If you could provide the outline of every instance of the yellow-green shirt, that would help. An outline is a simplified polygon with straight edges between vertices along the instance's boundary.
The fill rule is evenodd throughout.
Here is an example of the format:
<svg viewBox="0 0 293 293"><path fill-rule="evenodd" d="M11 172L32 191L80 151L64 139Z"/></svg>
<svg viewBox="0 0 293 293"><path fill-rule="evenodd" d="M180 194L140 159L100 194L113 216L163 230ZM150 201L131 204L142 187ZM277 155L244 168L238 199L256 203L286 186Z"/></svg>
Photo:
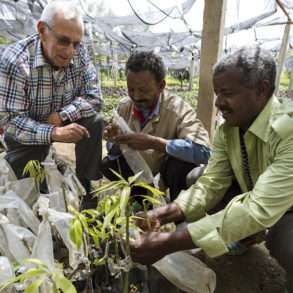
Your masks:
<svg viewBox="0 0 293 293"><path fill-rule="evenodd" d="M213 147L213 152L204 175L192 186L187 191L182 191L175 201L180 207L184 213L188 224L188 230L196 246L201 247L211 258L228 252L227 244L243 239L258 232L274 225L293 204L293 102L282 104L273 96L245 134L244 139L248 155L250 173L254 184L253 191L248 191L246 179L242 169L242 161L238 127L229 127L223 124L216 131ZM221 201L234 178L238 181L243 193L233 198L224 210L212 215L207 215L208 211Z"/></svg>

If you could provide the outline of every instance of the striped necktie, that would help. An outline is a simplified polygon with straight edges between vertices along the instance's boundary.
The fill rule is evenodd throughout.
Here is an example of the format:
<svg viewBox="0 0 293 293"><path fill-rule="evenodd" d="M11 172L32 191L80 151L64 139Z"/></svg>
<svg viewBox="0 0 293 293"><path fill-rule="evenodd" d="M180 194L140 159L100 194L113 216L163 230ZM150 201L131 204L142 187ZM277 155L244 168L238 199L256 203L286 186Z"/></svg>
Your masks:
<svg viewBox="0 0 293 293"><path fill-rule="evenodd" d="M242 167L243 171L249 191L252 190L254 185L252 179L249 168L249 164L247 151L246 146L244 140L244 134L243 130L239 129L240 145L242 160Z"/></svg>

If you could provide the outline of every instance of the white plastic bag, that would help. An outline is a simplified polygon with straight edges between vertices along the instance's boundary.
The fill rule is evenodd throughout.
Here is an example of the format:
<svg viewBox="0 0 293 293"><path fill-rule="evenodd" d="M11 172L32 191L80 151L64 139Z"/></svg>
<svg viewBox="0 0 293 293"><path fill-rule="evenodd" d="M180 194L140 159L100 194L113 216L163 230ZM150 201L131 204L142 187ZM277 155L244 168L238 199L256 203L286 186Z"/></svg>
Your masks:
<svg viewBox="0 0 293 293"><path fill-rule="evenodd" d="M216 275L214 271L209 268L203 263L198 259L184 251L180 251L166 256L154 264L153 265L161 274L177 287L185 292L192 293L211 293L215 291L216 285Z"/></svg>
<svg viewBox="0 0 293 293"><path fill-rule="evenodd" d="M15 275L11 264L8 258L0 256L0 284L5 282L14 277L15 277ZM12 293L16 292L14 288L10 287L10 288L3 289L5 290L0 292L4 293Z"/></svg>
<svg viewBox="0 0 293 293"><path fill-rule="evenodd" d="M44 167L47 185L48 187L49 193L52 193L60 190L63 184L64 180L63 181L63 176L59 171L57 168L57 165L52 161L46 161L41 164L44 166Z"/></svg>
<svg viewBox="0 0 293 293"><path fill-rule="evenodd" d="M13 191L27 203L29 207L32 207L37 200L39 196L39 191L37 190L34 178L30 177L26 178L25 178L14 181L10 181L8 185L7 186L7 191L9 190Z"/></svg>
<svg viewBox="0 0 293 293"><path fill-rule="evenodd" d="M48 209L48 217L49 221L56 229L63 241L69 252L69 263L70 265L73 269L77 267L80 262L85 258L83 244L79 250L77 250L76 245L71 241L69 237L69 233L70 223L73 218L72 214L67 213L57 212L58 211L52 209Z"/></svg>
<svg viewBox="0 0 293 293"><path fill-rule="evenodd" d="M40 260L47 265L51 272L52 270L53 272L54 266L54 265L53 243L51 229L49 222L45 218L41 223L39 227L38 235L34 245L31 257L35 258Z"/></svg>
<svg viewBox="0 0 293 293"><path fill-rule="evenodd" d="M28 230L24 228L11 224L0 224L0 238L1 236L0 245L0 250L4 250L1 252L10 259L10 261L21 263L22 261L30 256L29 245L27 244L32 242L34 238L33 234Z"/></svg>
<svg viewBox="0 0 293 293"><path fill-rule="evenodd" d="M127 145L121 144L120 147L122 153L129 166L135 175L136 174L142 171L143 171L139 179L147 183L152 184L153 182L153 176L152 172L150 168L142 156L139 151L131 149ZM119 127L123 134L131 133L133 132L129 127L123 118L118 114L116 110L113 110L113 123Z"/></svg>
<svg viewBox="0 0 293 293"><path fill-rule="evenodd" d="M7 209L11 211L13 210L16 212L12 214L7 213L7 218L8 216L10 222L19 225L21 221L22 222L21 226L24 226L30 228L36 235L38 231L38 227L40 223L36 216L33 213L31 209L16 193L12 191L8 191L5 195L1 196L0 197L0 210Z"/></svg>

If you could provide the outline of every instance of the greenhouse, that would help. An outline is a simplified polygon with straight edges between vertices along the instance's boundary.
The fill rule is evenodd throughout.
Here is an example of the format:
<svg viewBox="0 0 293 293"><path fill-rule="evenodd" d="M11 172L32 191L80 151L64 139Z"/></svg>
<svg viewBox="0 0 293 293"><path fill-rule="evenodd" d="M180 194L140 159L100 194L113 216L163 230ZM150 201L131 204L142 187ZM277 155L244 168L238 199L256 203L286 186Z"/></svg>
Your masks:
<svg viewBox="0 0 293 293"><path fill-rule="evenodd" d="M293 168L293 72L292 37L293 1L289 0L115 0L0 0L0 292L15 293L91 292L156 293L165 292L266 293L293 292L292 246Z"/></svg>

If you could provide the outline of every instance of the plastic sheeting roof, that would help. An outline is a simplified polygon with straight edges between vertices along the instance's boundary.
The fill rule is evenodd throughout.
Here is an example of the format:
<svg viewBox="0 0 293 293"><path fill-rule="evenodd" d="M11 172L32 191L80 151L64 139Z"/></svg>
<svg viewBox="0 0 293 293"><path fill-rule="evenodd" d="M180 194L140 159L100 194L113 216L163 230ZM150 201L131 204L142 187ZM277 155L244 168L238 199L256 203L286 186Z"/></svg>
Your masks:
<svg viewBox="0 0 293 293"><path fill-rule="evenodd" d="M133 14L125 16L100 16L86 4L86 0L76 0L76 5L80 5L84 12L88 30L86 41L93 45L97 54L112 56L113 52L124 55L133 50L146 50L155 49L161 52L171 66L184 68L191 58L191 53L200 50L201 24L194 25L203 13L201 0L188 0L178 1L178 5L173 5L163 9L156 4L156 0L138 0L140 1L149 1L151 9L147 12L138 11L131 1L125 1L125 5L133 4ZM225 45L226 49L242 43L236 39L244 40L244 45L249 41L256 42L271 49L277 49L282 38L283 26L277 24L273 30L273 25L277 23L284 23L288 20L277 6L275 0L259 0L255 2L247 0L228 0L228 6L226 18L225 39ZM22 38L35 32L35 25L47 0L0 0L0 35L13 41ZM150 31L150 27L143 23L144 19L148 23L156 22L160 19L171 22L176 20L184 24L185 32L175 32L171 30L166 33L157 33ZM291 14L293 7L293 0L280 0ZM245 15L243 7L249 2L254 3L254 9ZM276 35L264 33L265 29L270 31L277 30ZM270 35L271 39L265 38Z"/></svg>

